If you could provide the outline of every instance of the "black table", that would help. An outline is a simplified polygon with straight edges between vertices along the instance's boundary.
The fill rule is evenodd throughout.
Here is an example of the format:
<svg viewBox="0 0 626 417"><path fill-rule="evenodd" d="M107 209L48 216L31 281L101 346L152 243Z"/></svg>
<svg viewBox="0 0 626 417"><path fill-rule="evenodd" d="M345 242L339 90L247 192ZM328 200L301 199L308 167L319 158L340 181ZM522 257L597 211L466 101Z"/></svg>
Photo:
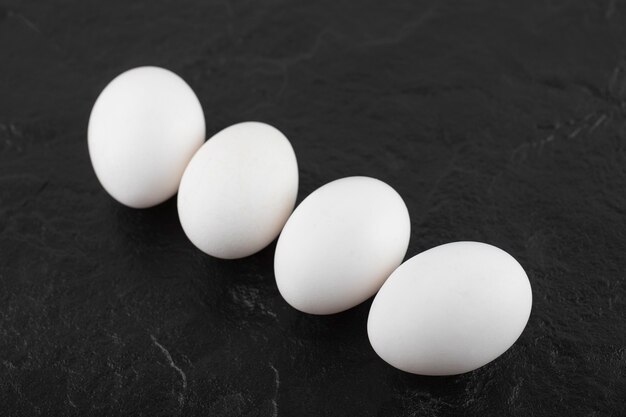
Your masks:
<svg viewBox="0 0 626 417"><path fill-rule="evenodd" d="M0 12L0 412L7 416L241 416L555 416L626 416L626 87L626 6L616 1L407 1L403 2L329 1L103 2L71 1L57 2L4 0ZM179 226L174 199L150 210L131 210L116 203L100 188L87 154L86 129L90 109L102 88L121 71L150 63L178 72L197 91L206 115L208 136L238 121L257 120L275 125L291 139L300 165L299 201L323 183L346 175L369 175L388 182L405 198L412 217L412 237L408 257L439 244L460 240L480 240L506 249L527 269L535 302L528 326L516 344L498 360L474 372L454 377L418 377L393 369L376 356L367 341L366 322L370 301L338 316L318 317L298 313L281 299L273 278L273 246L242 261L220 261L195 250Z"/></svg>

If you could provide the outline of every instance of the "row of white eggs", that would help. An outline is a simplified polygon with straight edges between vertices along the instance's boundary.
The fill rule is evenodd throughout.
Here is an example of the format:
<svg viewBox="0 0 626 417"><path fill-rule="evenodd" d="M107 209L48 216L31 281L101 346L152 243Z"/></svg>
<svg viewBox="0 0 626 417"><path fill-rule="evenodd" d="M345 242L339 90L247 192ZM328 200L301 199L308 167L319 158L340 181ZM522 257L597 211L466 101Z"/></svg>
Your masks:
<svg viewBox="0 0 626 417"><path fill-rule="evenodd" d="M403 263L410 239L410 216L402 197L389 185L370 177L349 177L330 182L312 193L294 210L298 188L297 158L287 138L278 130L264 123L246 122L226 128L205 142L205 124L201 105L191 88L176 74L157 67L140 67L119 75L100 94L91 113L88 131L89 151L96 175L108 193L127 206L141 208L159 204L178 192L178 209L181 225L193 244L209 255L227 259L246 257L264 248L280 234L275 253L275 279L281 295L292 307L310 314L332 314L354 307L378 292L371 307L367 327L370 342L379 356L398 369L423 375L448 375L469 372L497 358L517 340L528 321L532 300L531 286L523 269L512 256L493 246L475 242L456 242L430 249Z"/></svg>

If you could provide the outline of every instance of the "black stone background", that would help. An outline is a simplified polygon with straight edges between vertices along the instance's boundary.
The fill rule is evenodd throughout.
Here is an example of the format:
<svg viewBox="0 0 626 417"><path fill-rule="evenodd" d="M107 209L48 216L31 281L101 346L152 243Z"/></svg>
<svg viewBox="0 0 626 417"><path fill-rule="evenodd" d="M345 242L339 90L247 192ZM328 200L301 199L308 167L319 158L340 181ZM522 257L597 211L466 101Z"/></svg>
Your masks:
<svg viewBox="0 0 626 417"><path fill-rule="evenodd" d="M357 1L18 1L0 1L0 416L488 416L626 416L626 292L624 286L626 221L626 4L611 0L532 1L436 0L385 2ZM175 199L151 210L132 210L119 205L103 191L93 173L87 151L86 128L91 107L102 88L122 70L145 64L164 66L180 74L195 90L205 110L208 136L238 121L259 120L275 125L289 137L297 153L301 175L299 201L325 182L348 175L370 175L388 182L405 198L413 221L409 257L437 245L456 240L477 240L497 245L514 255L527 270L534 293L533 309L528 326L516 344L498 360L474 372L454 377L420 377L394 370L375 355L367 340L366 320L371 300L345 313L322 318L298 313L281 300L273 279L273 246L241 261L221 261L202 254L187 241L178 223Z"/></svg>

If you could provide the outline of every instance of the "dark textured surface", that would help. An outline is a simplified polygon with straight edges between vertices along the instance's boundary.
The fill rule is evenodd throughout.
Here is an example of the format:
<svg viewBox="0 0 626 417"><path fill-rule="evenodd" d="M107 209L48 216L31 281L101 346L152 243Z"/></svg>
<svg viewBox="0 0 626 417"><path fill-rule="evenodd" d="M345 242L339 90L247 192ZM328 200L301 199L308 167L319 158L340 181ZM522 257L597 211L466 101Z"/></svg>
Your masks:
<svg viewBox="0 0 626 417"><path fill-rule="evenodd" d="M0 15L0 416L171 416L501 416L626 416L626 288L626 5L617 1L409 1L392 3L298 1L233 2L1 1ZM369 302L338 316L316 317L297 313L280 298L273 279L273 245L257 255L238 262L218 261L202 254L187 241L179 226L174 200L144 212L123 208L104 193L91 168L86 145L86 125L93 101L109 80L125 69L144 64L161 65L180 73L197 92L205 111L209 135L236 121L259 120L276 125L291 139L299 159L301 179L299 200L330 179L357 174L375 176L394 186L408 202L413 228L409 255L452 240L478 240L494 244L512 253L528 271L535 299L528 327L514 347L493 363L463 376L439 378L413 376L390 368L370 349L365 328Z"/></svg>

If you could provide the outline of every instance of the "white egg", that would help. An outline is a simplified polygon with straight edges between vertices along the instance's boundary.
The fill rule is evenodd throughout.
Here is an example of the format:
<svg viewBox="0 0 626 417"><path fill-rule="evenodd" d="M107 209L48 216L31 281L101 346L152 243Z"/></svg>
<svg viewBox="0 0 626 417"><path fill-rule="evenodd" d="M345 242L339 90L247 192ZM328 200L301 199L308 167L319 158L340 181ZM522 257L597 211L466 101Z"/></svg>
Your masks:
<svg viewBox="0 0 626 417"><path fill-rule="evenodd" d="M186 165L205 139L205 121L201 105L191 88L177 75L165 69L156 67L139 67L125 72L113 79L100 94L91 112L88 129L88 143L91 160L97 177L107 192L122 204L136 208L145 208L159 204L175 194Z"/></svg>
<svg viewBox="0 0 626 417"><path fill-rule="evenodd" d="M405 203L397 192L384 182L368 177L348 177L331 182L321 187L308 196L296 209L287 222L278 240L275 255L275 273L278 289L285 300L296 309L310 314L333 314L350 308L364 301L376 292L394 269L402 262L408 246L410 235L410 219Z"/></svg>
<svg viewBox="0 0 626 417"><path fill-rule="evenodd" d="M530 315L532 300L531 287L525 271L515 259L503 250L487 244L475 242L455 242L433 248L415 256L404 263L391 275L375 298L370 310L368 322L368 335L373 348L380 357L393 366L407 372L425 375L453 375L472 371L494 360L512 346L522 332Z"/></svg>
<svg viewBox="0 0 626 417"><path fill-rule="evenodd" d="M190 241L205 253L219 258L230 259L241 258L259 252L276 238L294 208L298 189L298 168L295 154L289 140L277 129L267 124L256 122L244 122L229 127L221 131L208 140L193 157L183 175L178 196L178 211L181 224Z"/></svg>

